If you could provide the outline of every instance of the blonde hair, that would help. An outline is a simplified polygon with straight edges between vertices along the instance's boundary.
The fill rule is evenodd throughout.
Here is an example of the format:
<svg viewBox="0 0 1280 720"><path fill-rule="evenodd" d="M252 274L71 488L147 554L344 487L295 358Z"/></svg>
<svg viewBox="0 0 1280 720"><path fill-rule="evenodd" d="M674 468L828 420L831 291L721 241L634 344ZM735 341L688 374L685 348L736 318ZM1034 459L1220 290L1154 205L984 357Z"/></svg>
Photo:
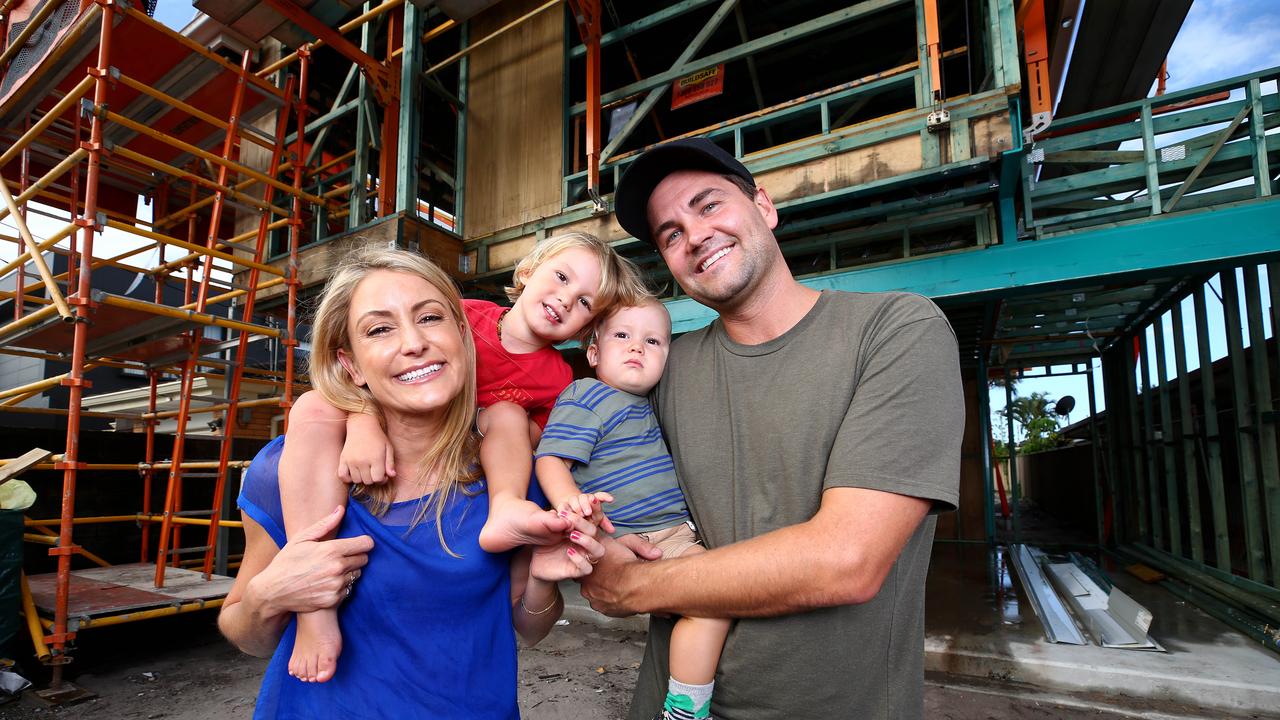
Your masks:
<svg viewBox="0 0 1280 720"><path fill-rule="evenodd" d="M601 280L593 311L598 316L609 312L617 305L629 306L636 304L651 295L646 287L640 271L631 261L618 254L611 246L592 234L581 232L570 232L548 238L536 244L532 251L517 264L513 274L512 286L503 288L510 302L515 303L525 289L525 280L540 266L553 257L565 251L576 248L586 249L594 253L600 262ZM591 335L592 322L576 338L584 342Z"/></svg>
<svg viewBox="0 0 1280 720"><path fill-rule="evenodd" d="M597 344L598 334L607 322L624 309L640 307L651 304L655 305L663 310L668 319L668 335L671 334L670 312L656 294L645 289L643 295L624 303L620 302L607 311L598 315L590 325L590 332L586 344Z"/></svg>
<svg viewBox="0 0 1280 720"><path fill-rule="evenodd" d="M349 413L366 412L376 416L385 423L379 404L367 388L356 385L337 357L338 351L352 352L348 323L351 301L357 287L370 274L381 269L420 277L443 294L449 312L460 325L463 349L464 386L446 409L442 423L420 464L420 474L416 481L422 484L432 473L438 477L438 484L424 499L410 526L415 526L430 512L434 513L439 540L443 548L452 555L444 536L441 521L445 507L459 490L470 495L463 487L479 477L478 440L473 429L476 405L475 346L462 306L461 296L452 279L430 260L414 252L367 245L347 253L334 269L325 287L313 321L309 373L312 384L330 404ZM355 488L353 496L368 495L370 513L379 517L389 509L393 492L387 484Z"/></svg>

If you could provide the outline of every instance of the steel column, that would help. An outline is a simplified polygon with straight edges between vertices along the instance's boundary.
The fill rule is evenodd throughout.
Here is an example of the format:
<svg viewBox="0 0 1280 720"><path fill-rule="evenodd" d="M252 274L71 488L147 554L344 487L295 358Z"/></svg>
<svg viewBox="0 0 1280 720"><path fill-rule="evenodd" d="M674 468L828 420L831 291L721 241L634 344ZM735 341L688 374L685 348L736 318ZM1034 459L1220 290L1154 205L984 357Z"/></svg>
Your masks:
<svg viewBox="0 0 1280 720"><path fill-rule="evenodd" d="M1233 393L1233 412L1236 428L1236 450L1239 474L1242 517L1245 533L1245 550L1249 578L1262 583L1266 583L1267 569L1263 531L1262 500L1258 474L1255 429L1252 419L1252 403L1246 358L1243 346L1243 319L1240 313L1238 283L1234 269L1220 273L1225 326L1228 343Z"/></svg>
<svg viewBox="0 0 1280 720"><path fill-rule="evenodd" d="M1218 412L1213 376L1204 285L1200 285L1192 294L1202 395L1202 423L1200 435L1203 443L1202 458L1204 462L1212 516L1216 564L1219 569L1228 573L1232 571L1226 498L1222 470Z"/></svg>
<svg viewBox="0 0 1280 720"><path fill-rule="evenodd" d="M1177 385L1179 416L1179 429L1176 440L1181 450L1183 476L1185 483L1187 499L1187 513L1190 553L1191 558L1198 563L1203 563L1204 548L1199 495L1199 475L1195 447L1190 381L1186 361L1186 327L1183 321L1182 302L1175 302L1171 308L1171 314L1176 381ZM1202 380L1212 373L1201 373Z"/></svg>
<svg viewBox="0 0 1280 720"><path fill-rule="evenodd" d="M1153 324L1154 334L1154 350L1157 372L1156 390L1160 416L1160 446L1165 484L1165 505L1163 509L1166 517L1170 552L1176 555L1182 555L1181 511L1180 492L1178 486L1178 470L1173 446L1174 438L1171 405L1171 395L1168 382L1167 367L1164 338L1164 318L1160 315Z"/></svg>
<svg viewBox="0 0 1280 720"><path fill-rule="evenodd" d="M423 48L418 36L423 14L412 1L403 6L403 52L400 57L399 126L396 148L396 184L395 193L396 211L416 217L417 213L419 175L417 165L419 150L418 142L421 123L419 74L422 68Z"/></svg>
<svg viewBox="0 0 1280 720"><path fill-rule="evenodd" d="M1270 576L1273 583L1280 584L1280 472L1274 428L1272 392L1262 317L1262 307L1258 267L1250 263L1243 268L1246 317L1250 340L1249 352L1251 375L1250 387L1254 401L1251 414L1251 423L1258 449L1261 507L1270 563Z"/></svg>

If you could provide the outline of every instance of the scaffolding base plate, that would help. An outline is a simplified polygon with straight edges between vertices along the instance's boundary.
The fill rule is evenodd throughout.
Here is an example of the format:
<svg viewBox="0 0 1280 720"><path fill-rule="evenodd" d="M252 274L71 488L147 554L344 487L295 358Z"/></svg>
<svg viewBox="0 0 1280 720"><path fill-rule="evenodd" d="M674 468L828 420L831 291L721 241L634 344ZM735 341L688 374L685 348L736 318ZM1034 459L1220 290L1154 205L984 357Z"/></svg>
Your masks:
<svg viewBox="0 0 1280 720"><path fill-rule="evenodd" d="M45 703L52 706L60 706L73 704L96 698L97 694L68 682L64 681L56 688L48 688L36 691L36 696Z"/></svg>

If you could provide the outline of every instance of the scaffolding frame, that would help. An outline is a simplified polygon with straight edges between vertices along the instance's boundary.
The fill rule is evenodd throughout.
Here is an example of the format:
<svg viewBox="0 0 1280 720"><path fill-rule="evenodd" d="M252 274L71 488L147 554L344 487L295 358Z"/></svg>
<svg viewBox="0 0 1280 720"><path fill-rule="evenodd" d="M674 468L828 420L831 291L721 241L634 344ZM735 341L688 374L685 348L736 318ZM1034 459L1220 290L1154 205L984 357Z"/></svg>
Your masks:
<svg viewBox="0 0 1280 720"><path fill-rule="evenodd" d="M294 394L299 252L304 203L319 208L337 201L305 191L304 183L318 172L304 165L310 49L305 45L296 53L297 71L276 84L266 79L281 67L253 71L248 50L237 65L162 25L123 0L91 0L83 12L97 14L96 60L90 60L85 77L35 119L26 117L20 138L0 155L0 168L20 160L16 196L6 181L0 182L0 218L11 217L19 229L20 256L0 269L0 277L16 271L13 319L0 327L0 352L71 363L69 372L0 392L0 412L41 412L66 416L65 450L30 469L62 472L61 512L55 519L27 520L26 541L47 545L57 561L53 618L40 617L26 577L22 577L24 610L38 657L53 667L53 690L60 689L68 645L80 629L219 607L222 595L173 602L164 607L71 617L73 554L102 567L107 562L74 542L73 530L78 524L135 523L142 525L141 562L154 564L154 588L163 588L176 567L194 566L205 583L216 579L214 564L220 550L219 529L243 526L221 517L228 473L248 466L231 458L237 409L268 405L280 407L287 418ZM148 412L130 417L145 424L146 458L138 464L88 462L80 450L81 418L124 415L84 410L87 371L99 366L141 369L148 375ZM234 77L235 87L225 119L139 80L116 66L130 54L112 46L125 20L183 47L189 54ZM76 486L84 472L136 470L143 480L141 511L127 515L76 517ZM148 224L99 207L100 191L117 176L149 177L148 172L162 178L156 189L157 207L169 213ZM212 152L126 115L127 106L112 97L126 90L164 106L163 115L207 124L222 134L220 152ZM151 303L94 288L95 270L114 266L155 278L155 298ZM217 459L196 461L186 456L187 427L193 415L224 412ZM27 225L28 203L38 199L63 203L67 225L38 243ZM277 338L284 348L284 373L244 367L250 340ZM282 329L254 321L255 302L262 291L285 285L286 321ZM104 138L113 129L163 144L192 161L169 163ZM95 251L95 236L108 227L148 241L144 247L108 258ZM269 135L243 122L249 93L276 106L275 132ZM192 387L196 377L225 377L227 398L204 408L192 408ZM209 509L183 509L183 484L195 478L213 479L213 501ZM257 230L223 239L223 213L231 205L257 213ZM180 376L180 403L177 411L157 411L159 376L172 371ZM70 388L66 409L20 408L17 404L57 385ZM278 396L241 402L239 389L246 371L280 389ZM288 227L288 259L282 268L264 262L271 229ZM157 423L170 416L178 419L169 461L157 461ZM47 148L64 149L67 156L38 178L31 178L31 156ZM246 141L271 152L264 171L239 161L239 149ZM215 260L228 263L248 280L228 284L215 279ZM67 255L69 272L55 276L43 258L49 250ZM130 257L159 248L159 266L144 269L126 262ZM164 504L153 509L152 481L158 471L167 475ZM205 529L203 544L184 548L181 528ZM208 342L203 333L207 327L221 327L235 336L226 342ZM183 302L166 304L165 288L180 283ZM182 184L187 185L184 207L168 212ZM61 82L75 70L57 78L34 74L23 82ZM40 282L34 287L24 282L28 265L36 266ZM127 326L148 324L159 329L142 337ZM186 239L166 233L184 224ZM179 258L165 258L167 248L179 250ZM214 312L214 306L230 304L229 312ZM231 349L231 361L216 356ZM69 334L71 351L62 351ZM276 205L277 193L288 200Z"/></svg>

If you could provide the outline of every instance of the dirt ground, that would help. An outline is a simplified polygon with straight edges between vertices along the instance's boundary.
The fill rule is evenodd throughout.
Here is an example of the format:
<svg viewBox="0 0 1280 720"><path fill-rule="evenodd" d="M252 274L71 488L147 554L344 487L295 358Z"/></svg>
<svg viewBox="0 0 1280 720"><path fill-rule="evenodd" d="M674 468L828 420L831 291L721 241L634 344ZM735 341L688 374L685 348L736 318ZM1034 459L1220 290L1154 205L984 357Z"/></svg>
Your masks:
<svg viewBox="0 0 1280 720"><path fill-rule="evenodd" d="M211 616L198 615L85 631L68 677L78 686L96 694L96 698L73 705L54 707L44 704L30 689L17 700L0 706L0 720L78 720L82 718L193 720L246 720L251 718L257 689L267 661L242 655L219 637ZM643 648L643 634L602 628L590 623L571 622L555 629L537 648L522 649L519 700L526 720L623 719ZM1029 689L1012 689L1002 684L955 686L944 678L930 678L926 688L926 717L947 720L1020 720L1028 718L1058 718L1069 720L1175 716L1097 707L1096 703L1040 695ZM27 677L40 681L34 670Z"/></svg>

